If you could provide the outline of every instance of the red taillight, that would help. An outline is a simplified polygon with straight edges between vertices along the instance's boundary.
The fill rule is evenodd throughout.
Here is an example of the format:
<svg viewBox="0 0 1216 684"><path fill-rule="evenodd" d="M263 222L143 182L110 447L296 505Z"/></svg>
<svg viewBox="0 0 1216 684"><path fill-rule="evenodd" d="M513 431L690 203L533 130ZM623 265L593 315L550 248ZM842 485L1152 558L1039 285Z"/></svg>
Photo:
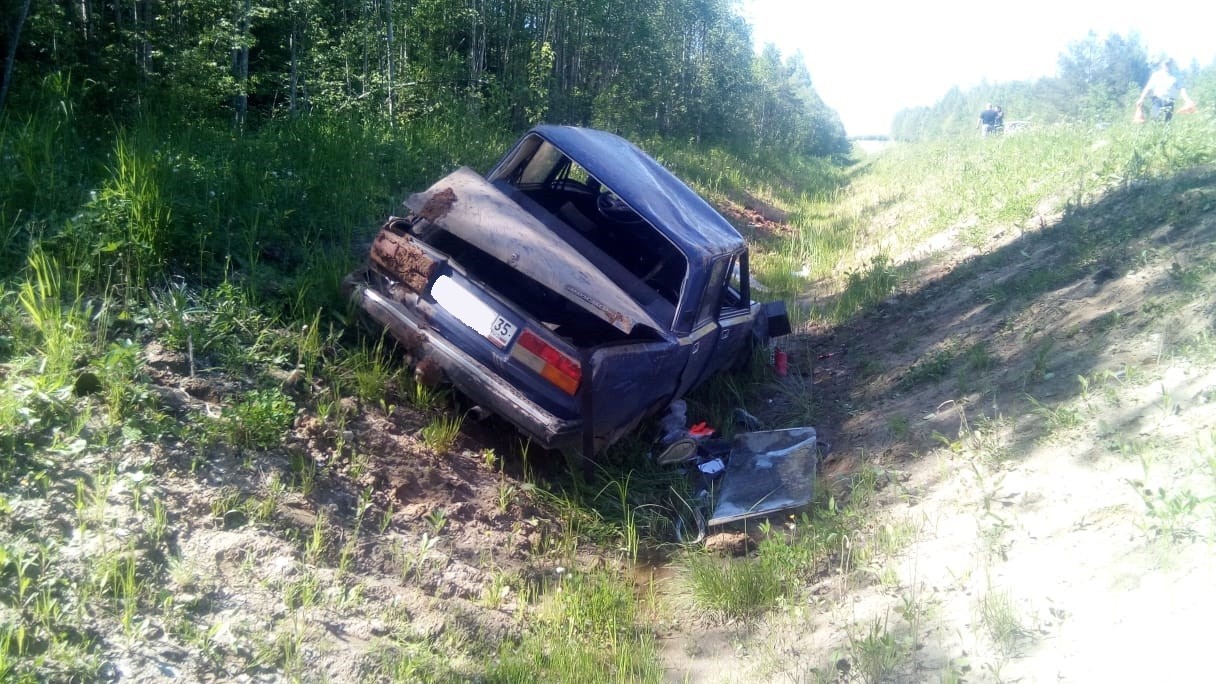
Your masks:
<svg viewBox="0 0 1216 684"><path fill-rule="evenodd" d="M510 353L513 357L568 394L574 396L581 381L581 365L549 344L529 330L524 330Z"/></svg>

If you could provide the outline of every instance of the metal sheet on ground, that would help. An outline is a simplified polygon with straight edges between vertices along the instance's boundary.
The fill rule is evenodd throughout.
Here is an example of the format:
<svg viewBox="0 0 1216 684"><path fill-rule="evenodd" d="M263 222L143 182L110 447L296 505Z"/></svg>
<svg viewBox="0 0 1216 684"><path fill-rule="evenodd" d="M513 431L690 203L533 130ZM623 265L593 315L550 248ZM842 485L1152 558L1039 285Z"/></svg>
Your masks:
<svg viewBox="0 0 1216 684"><path fill-rule="evenodd" d="M813 488L817 467L816 430L810 426L780 430L738 434L733 441L729 460L712 517L708 524L712 526L771 514L809 504L813 496Z"/></svg>

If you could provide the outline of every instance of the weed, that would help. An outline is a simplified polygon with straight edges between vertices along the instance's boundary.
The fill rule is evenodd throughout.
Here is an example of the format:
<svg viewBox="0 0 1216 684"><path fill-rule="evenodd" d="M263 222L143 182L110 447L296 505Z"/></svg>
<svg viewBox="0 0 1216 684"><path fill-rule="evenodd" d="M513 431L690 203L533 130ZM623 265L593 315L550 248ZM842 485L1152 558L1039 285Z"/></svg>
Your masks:
<svg viewBox="0 0 1216 684"><path fill-rule="evenodd" d="M427 644L409 643L394 639L379 643L374 651L375 657L373 672L383 681L400 682L439 681L457 678L447 672L451 666L447 654L434 654Z"/></svg>
<svg viewBox="0 0 1216 684"><path fill-rule="evenodd" d="M304 555L306 563L313 566L318 565L330 547L330 531L326 515L322 512L318 512L313 526L305 544Z"/></svg>
<svg viewBox="0 0 1216 684"><path fill-rule="evenodd" d="M1169 275L1173 283L1177 285L1180 290L1186 293L1195 293L1204 289L1204 285L1206 274L1201 269L1193 268L1185 268L1176 261L1171 264Z"/></svg>
<svg viewBox="0 0 1216 684"><path fill-rule="evenodd" d="M1066 430L1077 427L1083 423L1082 415L1078 410L1062 404L1057 404L1054 408L1030 396L1026 398L1034 407L1032 412L1044 419L1049 433L1060 430Z"/></svg>
<svg viewBox="0 0 1216 684"><path fill-rule="evenodd" d="M158 155L147 147L147 142L126 134L118 136L113 156L115 162L110 168L110 177L103 186L95 203L101 225L96 238L101 244L96 250L107 258L116 257L122 271L122 283L136 290L146 287L154 273L159 272L166 254L170 213L168 202L162 195Z"/></svg>
<svg viewBox="0 0 1216 684"><path fill-rule="evenodd" d="M875 535L875 545L878 551L888 557L893 557L915 540L919 531L919 525L909 517L882 524L878 529Z"/></svg>
<svg viewBox="0 0 1216 684"><path fill-rule="evenodd" d="M264 449L273 447L281 444L294 419L295 406L291 399L278 390L256 390L249 393L240 401L234 405L223 410L221 421L222 429L226 437L234 446Z"/></svg>
<svg viewBox="0 0 1216 684"><path fill-rule="evenodd" d="M721 558L705 553L689 553L682 561L688 585L694 602L704 610L723 619L754 619L770 609L792 594L794 587L785 574L783 564L772 555L762 555L757 558Z"/></svg>
<svg viewBox="0 0 1216 684"><path fill-rule="evenodd" d="M957 659L952 658L945 666L940 674L940 684L964 684L970 674L971 666L966 660L961 658Z"/></svg>
<svg viewBox="0 0 1216 684"><path fill-rule="evenodd" d="M896 611L909 626L912 641L910 650L914 652L919 649L920 643L921 628L925 620L930 618L930 611L921 600L914 589L912 594L901 594L899 603L896 607Z"/></svg>
<svg viewBox="0 0 1216 684"><path fill-rule="evenodd" d="M561 591L548 593L538 610L536 622L518 645L502 648L487 675L490 681L586 681L589 673L599 673L591 678L636 682L659 682L664 678L654 636L637 624L636 602L628 584L615 574L600 572L588 574L573 573L562 582ZM553 643L560 643L562 648L553 648Z"/></svg>
<svg viewBox="0 0 1216 684"><path fill-rule="evenodd" d="M823 412L820 406L819 394L813 386L813 378L808 374L792 373L777 388L780 398L779 406L783 407L783 412L777 418L782 424L803 425L810 425L815 423L821 416Z"/></svg>
<svg viewBox="0 0 1216 684"><path fill-rule="evenodd" d="M893 635L888 632L885 619L876 618L868 624L863 632L850 631L849 638L850 651L863 680L867 682L886 682L899 666L904 656L903 649Z"/></svg>
<svg viewBox="0 0 1216 684"><path fill-rule="evenodd" d="M168 527L168 517L166 509L160 498L153 499L151 516L149 522L150 528L148 531L149 536L153 543L159 544L165 540Z"/></svg>
<svg viewBox="0 0 1216 684"><path fill-rule="evenodd" d="M833 319L839 321L844 320L866 306L871 305L889 297L901 280L900 268L884 253L872 258L867 268L847 271L846 283L842 292L836 302L833 313Z"/></svg>
<svg viewBox="0 0 1216 684"><path fill-rule="evenodd" d="M448 521L447 514L444 508L436 508L429 512L425 517L430 524L433 533L436 537L441 534Z"/></svg>
<svg viewBox="0 0 1216 684"><path fill-rule="evenodd" d="M303 645L308 635L308 630L306 625L297 614L292 621L290 629L286 631L280 631L275 640L275 647L277 651L277 658L273 660L280 666L285 676L291 679L297 679L304 670L303 665L304 652Z"/></svg>
<svg viewBox="0 0 1216 684"><path fill-rule="evenodd" d="M317 474L317 465L315 460L308 454L293 451L290 455L291 485L302 495L307 496L311 494L316 486Z"/></svg>
<svg viewBox="0 0 1216 684"><path fill-rule="evenodd" d="M515 500L517 493L517 489L515 485L507 481L505 478L501 478L497 486L497 508L500 513L507 512L511 504Z"/></svg>
<svg viewBox="0 0 1216 684"><path fill-rule="evenodd" d="M100 361L102 391L110 421L114 423L119 423L130 415L132 411L147 399L146 391L138 384L140 347L128 339L112 343Z"/></svg>
<svg viewBox="0 0 1216 684"><path fill-rule="evenodd" d="M381 514L378 526L378 533L383 535L392 522L395 512L393 505L389 504Z"/></svg>
<svg viewBox="0 0 1216 684"><path fill-rule="evenodd" d="M211 516L222 521L226 524L230 521L235 519L232 514L241 512L244 502L244 497L239 491L232 487L225 487L220 489L212 499L209 505Z"/></svg>
<svg viewBox="0 0 1216 684"><path fill-rule="evenodd" d="M640 543L638 529L636 523L636 510L630 504L628 500L629 481L633 475L632 471L625 476L624 481L618 480L612 480L597 495L597 499L608 488L615 488L617 495L617 501L621 507L622 521L622 550L631 562L636 562Z"/></svg>
<svg viewBox="0 0 1216 684"><path fill-rule="evenodd" d="M1162 418L1166 419L1176 413L1179 407L1172 394L1165 388L1164 384L1161 384L1161 394L1158 403L1162 413Z"/></svg>
<svg viewBox="0 0 1216 684"><path fill-rule="evenodd" d="M1051 361L1054 358L1052 353L1054 349L1055 340L1049 337L1035 349L1033 366L1028 379L1034 382L1039 382L1047 378Z"/></svg>
<svg viewBox="0 0 1216 684"><path fill-rule="evenodd" d="M1141 461L1145 472L1144 476L1147 477L1148 466L1151 461L1151 455L1153 444L1153 439L1135 436L1129 437L1117 428L1109 428L1108 431L1111 435L1105 444L1107 449L1128 460L1135 458Z"/></svg>
<svg viewBox="0 0 1216 684"><path fill-rule="evenodd" d="M1130 386L1138 386L1144 384L1147 378L1147 374L1140 365L1125 364L1120 370L1115 372L1114 376Z"/></svg>
<svg viewBox="0 0 1216 684"><path fill-rule="evenodd" d="M63 298L66 293L70 302L79 302L82 298L81 284L78 279L72 282L72 292L63 293L63 271L58 261L37 249L29 257L29 279L22 283L18 292L18 299L28 319L41 338L40 352L43 359L40 372L52 382L62 384L72 370L77 356L85 342L88 331L89 312L76 305L65 305Z"/></svg>
<svg viewBox="0 0 1216 684"><path fill-rule="evenodd" d="M977 342L967 349L963 355L963 365L966 371L973 373L984 373L990 370L996 362L986 342Z"/></svg>
<svg viewBox="0 0 1216 684"><path fill-rule="evenodd" d="M214 288L202 292L199 298L197 318L189 328L191 346L188 350L192 357L204 353L216 356L226 366L242 374L249 365L260 362L283 361L270 355L270 350L284 338L272 319L261 312L249 293L237 286L233 281L226 279Z"/></svg>
<svg viewBox="0 0 1216 684"><path fill-rule="evenodd" d="M343 439L340 435L335 442L335 451L341 453L345 450L349 451L350 455L348 471L350 477L355 480L362 480L369 471L372 465L373 460L371 455L366 451L362 449L347 449Z"/></svg>
<svg viewBox="0 0 1216 684"><path fill-rule="evenodd" d="M492 573L490 583L486 585L483 589L481 600L486 607L493 609L498 609L504 604L510 595L512 590L510 578L506 573L499 571Z"/></svg>
<svg viewBox="0 0 1216 684"><path fill-rule="evenodd" d="M887 420L888 428L894 440L902 440L907 438L910 432L910 420L905 416L890 416Z"/></svg>
<svg viewBox="0 0 1216 684"><path fill-rule="evenodd" d="M1016 655L1027 642L1033 639L1033 632L1025 627L1009 592L997 590L989 590L979 601L979 616L986 633L994 645L1002 655L1008 657Z"/></svg>
<svg viewBox="0 0 1216 684"><path fill-rule="evenodd" d="M351 388L360 400L373 405L380 405L393 392L403 387L408 382L403 380L403 368L399 363L392 359L387 346L386 339L382 336L371 348L365 343L338 362L336 370L337 377L343 385Z"/></svg>
<svg viewBox="0 0 1216 684"><path fill-rule="evenodd" d="M416 548L411 553L398 546L397 553L401 563L401 576L403 581L411 581L416 579L428 557L431 551L435 549L439 542L439 538L424 532L420 539Z"/></svg>
<svg viewBox="0 0 1216 684"><path fill-rule="evenodd" d="M254 522L269 522L278 508L287 490L278 473L272 473L265 478L264 489L265 494L262 498L250 497L246 506L247 513Z"/></svg>
<svg viewBox="0 0 1216 684"><path fill-rule="evenodd" d="M337 566L337 572L339 577L343 576L349 571L358 551L364 516L370 505L370 495L365 491L360 493L360 501L357 511L354 525L340 551Z"/></svg>
<svg viewBox="0 0 1216 684"><path fill-rule="evenodd" d="M423 443L433 450L441 453L449 451L455 443L463 423L463 416L451 415L441 415L434 418L420 430Z"/></svg>
<svg viewBox="0 0 1216 684"><path fill-rule="evenodd" d="M317 309L309 322L301 326L299 334L294 336L296 344L296 357L295 366L304 372L304 380L310 384L314 379L318 362L323 358L323 353L332 341L321 336L321 310Z"/></svg>
<svg viewBox="0 0 1216 684"><path fill-rule="evenodd" d="M926 357L919 359L912 365L901 379L901 386L908 389L930 382L934 382L946 377L955 363L954 353L949 350L943 349L934 352Z"/></svg>
<svg viewBox="0 0 1216 684"><path fill-rule="evenodd" d="M317 604L321 594L320 580L314 572L305 570L283 584L283 602L288 609L293 610L312 607Z"/></svg>
<svg viewBox="0 0 1216 684"><path fill-rule="evenodd" d="M422 412L428 413L440 407L444 404L446 393L444 390L427 386L421 383L415 382L412 385L409 396L409 401L412 406Z"/></svg>
<svg viewBox="0 0 1216 684"><path fill-rule="evenodd" d="M1167 492L1162 486L1154 490L1147 487L1139 480L1129 482L1144 502L1146 515L1149 520L1147 528L1153 537L1176 542L1193 540L1199 536L1196 528L1199 506L1216 501L1216 497L1201 498L1188 489L1176 492Z"/></svg>

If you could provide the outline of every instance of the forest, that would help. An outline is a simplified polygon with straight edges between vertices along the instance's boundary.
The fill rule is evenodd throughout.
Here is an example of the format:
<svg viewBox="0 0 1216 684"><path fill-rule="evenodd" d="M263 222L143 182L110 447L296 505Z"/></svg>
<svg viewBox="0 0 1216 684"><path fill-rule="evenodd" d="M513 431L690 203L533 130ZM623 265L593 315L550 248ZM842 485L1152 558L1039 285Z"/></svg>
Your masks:
<svg viewBox="0 0 1216 684"><path fill-rule="evenodd" d="M761 139L767 147L814 155L836 154L848 150L840 120L819 98L801 58L784 58L774 47L755 54L749 25L739 15L736 0L628 0L624 1L518 0L185 0L172 2L97 0L5 0L5 63L0 108L24 112L49 80L71 80L73 97L90 112L121 122L151 109L175 113L191 124L228 119L238 127L257 127L278 120L309 115L371 118L389 125L422 117L473 118L515 131L540 121L596 126L633 136L660 135L744 148Z"/></svg>

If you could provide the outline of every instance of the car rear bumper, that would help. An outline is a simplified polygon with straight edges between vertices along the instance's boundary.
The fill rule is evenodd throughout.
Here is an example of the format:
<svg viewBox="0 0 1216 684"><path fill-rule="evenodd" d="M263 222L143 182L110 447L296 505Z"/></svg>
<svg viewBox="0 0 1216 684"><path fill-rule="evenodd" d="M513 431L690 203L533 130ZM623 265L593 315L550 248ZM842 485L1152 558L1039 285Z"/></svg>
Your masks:
<svg viewBox="0 0 1216 684"><path fill-rule="evenodd" d="M478 405L506 419L546 448L558 449L578 446L582 435L582 421L557 417L533 401L504 379L412 316L408 306L394 301L353 274L342 283L356 308L386 329L409 349L420 364L424 359L440 366L449 382ZM416 300L415 307L426 307L425 301ZM418 312L417 318L425 318L425 312Z"/></svg>

